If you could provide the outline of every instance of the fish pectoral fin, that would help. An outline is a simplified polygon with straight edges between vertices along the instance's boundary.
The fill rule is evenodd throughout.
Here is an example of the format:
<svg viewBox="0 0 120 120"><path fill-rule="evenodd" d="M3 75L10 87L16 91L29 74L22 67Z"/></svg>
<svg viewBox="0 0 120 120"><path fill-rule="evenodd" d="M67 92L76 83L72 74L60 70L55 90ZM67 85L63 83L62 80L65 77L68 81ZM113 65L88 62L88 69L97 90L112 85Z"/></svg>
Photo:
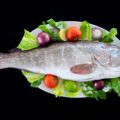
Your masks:
<svg viewBox="0 0 120 120"><path fill-rule="evenodd" d="M97 65L93 64L80 64L72 66L70 70L71 70L72 73L79 74L89 74L94 72L95 70L95 66Z"/></svg>

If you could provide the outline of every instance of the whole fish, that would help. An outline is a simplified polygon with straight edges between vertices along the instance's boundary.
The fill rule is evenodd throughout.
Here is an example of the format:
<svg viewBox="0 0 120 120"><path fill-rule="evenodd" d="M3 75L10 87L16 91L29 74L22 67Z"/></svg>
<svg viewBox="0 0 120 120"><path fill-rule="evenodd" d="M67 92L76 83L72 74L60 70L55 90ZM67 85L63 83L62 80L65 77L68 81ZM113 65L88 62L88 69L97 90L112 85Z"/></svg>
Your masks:
<svg viewBox="0 0 120 120"><path fill-rule="evenodd" d="M82 41L73 43L71 42L55 43L49 46L43 48L39 48L27 51L18 51L11 53L0 53L0 69L7 68L16 68L22 70L24 70L36 73L47 74L52 74L64 79L76 81L89 81L102 79L120 77L120 47L114 45L102 43L100 42L95 42Z"/></svg>

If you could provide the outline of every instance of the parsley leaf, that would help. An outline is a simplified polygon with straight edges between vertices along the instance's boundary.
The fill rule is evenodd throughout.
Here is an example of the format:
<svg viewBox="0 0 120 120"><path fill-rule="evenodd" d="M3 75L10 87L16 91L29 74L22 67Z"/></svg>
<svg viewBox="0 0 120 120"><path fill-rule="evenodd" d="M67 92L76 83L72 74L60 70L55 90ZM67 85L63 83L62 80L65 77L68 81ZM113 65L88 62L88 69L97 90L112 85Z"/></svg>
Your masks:
<svg viewBox="0 0 120 120"><path fill-rule="evenodd" d="M92 82L81 82L80 84L82 87L82 91L84 95L91 98L95 98L97 100L101 99L105 100L107 97L106 91L105 93L103 90L99 90L99 91L95 89L93 85L92 86Z"/></svg>
<svg viewBox="0 0 120 120"><path fill-rule="evenodd" d="M120 98L120 78L114 78L112 79L111 80L111 86L112 88L118 95Z"/></svg>

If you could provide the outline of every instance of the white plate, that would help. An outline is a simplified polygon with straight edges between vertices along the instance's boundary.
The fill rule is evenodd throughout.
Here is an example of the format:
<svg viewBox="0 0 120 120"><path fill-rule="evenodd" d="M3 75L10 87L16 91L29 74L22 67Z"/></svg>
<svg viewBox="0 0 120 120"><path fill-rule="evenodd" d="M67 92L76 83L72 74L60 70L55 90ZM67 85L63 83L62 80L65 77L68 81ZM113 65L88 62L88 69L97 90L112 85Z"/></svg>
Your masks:
<svg viewBox="0 0 120 120"><path fill-rule="evenodd" d="M71 21L66 21L67 27L74 26L75 26L79 28L80 28L81 22ZM47 88L42 82L39 87L39 89L40 89L48 93L53 94L52 89ZM114 41L112 44L119 46L120 46L120 42L118 38L117 39L115 36ZM42 31L38 28L34 30L32 32L30 32L36 36L39 32L40 32ZM77 96L73 98L84 98L87 96L85 96L81 93ZM102 28L101 27L91 24L89 24L93 27L98 27L102 29L104 28ZM104 92L105 90L107 92L109 88L104 88ZM66 97L64 94L62 97ZM107 29L106 31L108 32ZM105 30L106 29L104 29L104 30Z"/></svg>

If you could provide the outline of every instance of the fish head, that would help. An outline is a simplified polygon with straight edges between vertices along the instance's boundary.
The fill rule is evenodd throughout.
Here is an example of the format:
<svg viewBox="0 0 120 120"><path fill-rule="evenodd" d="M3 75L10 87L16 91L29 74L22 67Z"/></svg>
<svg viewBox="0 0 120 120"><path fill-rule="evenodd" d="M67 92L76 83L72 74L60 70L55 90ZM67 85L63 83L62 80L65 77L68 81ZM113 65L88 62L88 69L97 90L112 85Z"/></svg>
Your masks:
<svg viewBox="0 0 120 120"><path fill-rule="evenodd" d="M118 49L113 49L111 52L110 61L110 65L113 67L120 67L120 48Z"/></svg>
<svg viewBox="0 0 120 120"><path fill-rule="evenodd" d="M103 44L98 44L98 47L93 50L94 56L95 58L102 66L107 67L119 67L120 65L120 47L113 45L105 44L101 43Z"/></svg>
<svg viewBox="0 0 120 120"><path fill-rule="evenodd" d="M112 78L119 77L120 75L120 48L118 47L112 46L112 47L108 49L109 53L108 61L107 64L103 64L102 66L102 70L104 74L105 78Z"/></svg>

